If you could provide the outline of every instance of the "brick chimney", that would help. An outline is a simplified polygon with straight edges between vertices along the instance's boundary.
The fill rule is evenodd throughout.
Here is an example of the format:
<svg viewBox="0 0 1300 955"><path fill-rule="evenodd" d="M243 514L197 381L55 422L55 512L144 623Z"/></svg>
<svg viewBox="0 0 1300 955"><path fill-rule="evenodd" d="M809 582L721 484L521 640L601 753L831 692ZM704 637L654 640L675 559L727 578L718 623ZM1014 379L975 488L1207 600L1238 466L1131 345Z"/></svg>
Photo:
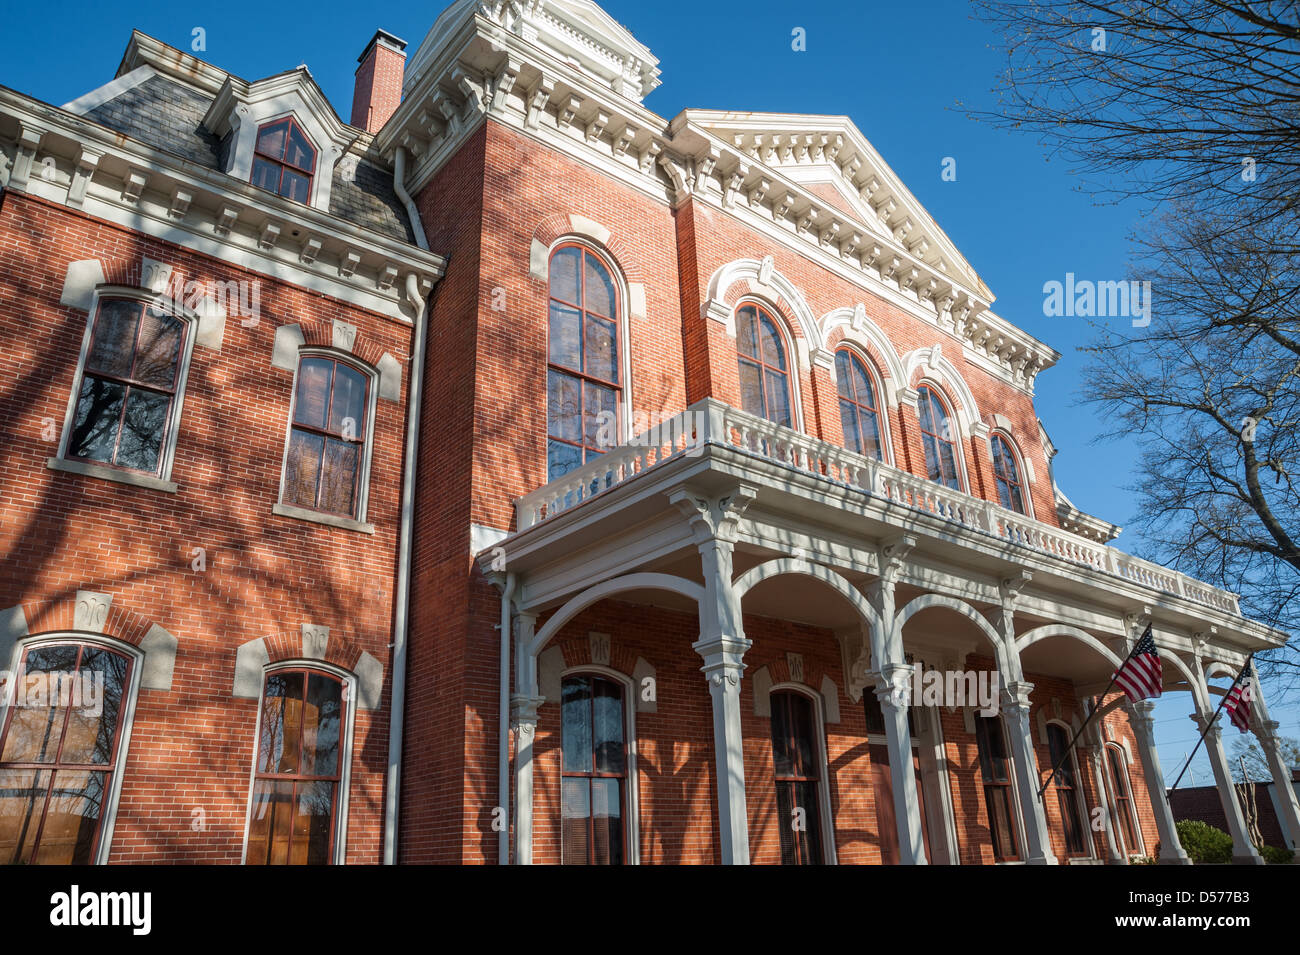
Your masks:
<svg viewBox="0 0 1300 955"><path fill-rule="evenodd" d="M400 105L405 59L406 42L383 30L378 30L368 43L358 60L351 117L351 124L374 134L383 126Z"/></svg>

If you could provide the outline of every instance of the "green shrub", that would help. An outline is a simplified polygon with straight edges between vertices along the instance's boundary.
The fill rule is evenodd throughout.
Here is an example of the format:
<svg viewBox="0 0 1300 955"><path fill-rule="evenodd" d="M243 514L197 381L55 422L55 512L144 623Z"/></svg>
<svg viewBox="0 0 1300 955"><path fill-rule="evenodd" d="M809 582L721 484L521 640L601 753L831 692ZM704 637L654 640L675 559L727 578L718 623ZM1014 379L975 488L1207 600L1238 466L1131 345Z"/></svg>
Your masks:
<svg viewBox="0 0 1300 955"><path fill-rule="evenodd" d="M1268 864L1291 864L1295 853L1290 849L1271 846L1265 846L1260 849L1260 853Z"/></svg>
<svg viewBox="0 0 1300 955"><path fill-rule="evenodd" d="M1176 830L1183 848L1195 864L1224 864L1231 862L1233 845L1231 836L1224 832L1201 821L1189 820L1181 820L1176 823Z"/></svg>

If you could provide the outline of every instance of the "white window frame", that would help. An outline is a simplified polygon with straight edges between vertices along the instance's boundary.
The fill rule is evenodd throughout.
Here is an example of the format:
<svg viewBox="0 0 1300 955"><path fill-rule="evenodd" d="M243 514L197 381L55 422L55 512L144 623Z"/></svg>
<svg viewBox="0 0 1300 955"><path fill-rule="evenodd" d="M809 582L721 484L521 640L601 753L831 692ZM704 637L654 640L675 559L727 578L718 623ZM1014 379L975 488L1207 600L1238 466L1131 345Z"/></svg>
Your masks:
<svg viewBox="0 0 1300 955"><path fill-rule="evenodd" d="M997 485L996 458L993 448L994 438L1001 438L1011 450L1014 464L1017 469L1024 507L1024 516L1030 519L1035 519L1033 502L1029 477L1026 471L1024 456L1018 444L1007 430L999 427L991 431L988 438L988 449L990 465L994 480L993 494L997 496ZM1001 506L1000 498L996 498L995 503Z"/></svg>
<svg viewBox="0 0 1300 955"><path fill-rule="evenodd" d="M570 676L593 675L619 683L623 687L627 764L626 769L627 791L627 857L625 865L640 865L639 847L640 843L636 731L635 721L636 709L635 682L631 677L609 667L595 664L585 664L564 669L560 675L560 686ZM560 725L559 729L560 771L563 775L563 709L561 700L559 709ZM562 864L563 847L561 839L560 851Z"/></svg>
<svg viewBox="0 0 1300 955"><path fill-rule="evenodd" d="M1094 835L1090 823L1090 816L1084 793L1084 778L1077 757L1077 749L1069 744L1074 734L1074 728L1064 721L1056 718L1046 719L1046 727L1054 726L1064 732L1068 755L1072 765L1076 782L1074 789L1074 796L1081 824L1084 828L1085 847L1088 853L1084 856L1070 856L1067 845L1062 854L1063 860L1067 862L1071 860L1097 860L1097 855ZM1048 751L1050 757L1050 730L1047 730L1048 740ZM1064 827L1062 833L1064 845ZM1052 785L1056 786L1055 778Z"/></svg>
<svg viewBox="0 0 1300 955"><path fill-rule="evenodd" d="M846 339L835 346L831 359L842 350L861 361L866 371L877 403L876 414L880 427L880 439L883 454L881 460L885 464L894 466L894 453L889 415L890 408L881 376L864 348L856 342ZM839 396L837 379L836 384L837 412ZM844 426L841 419L841 431Z"/></svg>
<svg viewBox="0 0 1300 955"><path fill-rule="evenodd" d="M770 314L777 325L785 351L787 378L790 384L790 399L793 409L791 429L806 435L803 413L800 374L801 369L799 355L798 342L790 325L780 308L762 294L747 292L738 299L731 312L731 327L736 327L739 311L748 304L755 305ZM740 357L738 332L731 338L735 343L732 347L733 359L739 362ZM761 418L775 427L785 427L767 418Z"/></svg>
<svg viewBox="0 0 1300 955"><path fill-rule="evenodd" d="M0 728L3 728L17 688L18 666L27 650L47 646L66 645L72 643L98 646L127 656L131 659L131 677L124 691L120 743L117 754L117 761L111 770L111 779L101 818L98 843L92 865L107 865L110 856L119 800L123 783L145 655L138 647L109 637L72 631L42 634L22 639L14 646L8 666L8 672L13 675L0 702Z"/></svg>
<svg viewBox="0 0 1300 955"><path fill-rule="evenodd" d="M1124 781L1128 795L1135 834L1139 844L1135 847L1127 845L1123 829L1120 825L1116 783L1111 767L1108 753L1103 752L1103 776L1109 790L1111 818L1107 821L1114 827L1122 854L1126 859L1133 856L1144 856L1146 852L1140 817L1137 812L1136 799L1132 785L1132 777L1129 767L1129 755L1125 746L1117 741L1103 741L1103 750L1113 747L1119 752L1125 777Z"/></svg>
<svg viewBox="0 0 1300 955"><path fill-rule="evenodd" d="M370 477L374 443L374 429L380 381L378 370L355 357L352 353L324 346L303 346L298 350L292 383L292 388L284 433L282 458L275 513L371 533L373 529L366 521ZM349 516L320 511L285 502L284 497L288 455L295 417L299 376L303 359L318 357L342 362L367 377L365 436L360 465L361 471L357 485L357 499L355 513Z"/></svg>
<svg viewBox="0 0 1300 955"><path fill-rule="evenodd" d="M319 194L324 194L328 202L328 190L322 187L318 190L319 180L323 172L332 179L334 161L326 162L327 147L323 147L318 139L322 134L317 123L307 119L295 109L283 109L274 115L260 116L248 122L253 134L245 140L242 123L234 135L239 138L230 144L230 149L237 149L240 154L233 157L231 173L255 188L291 202L297 202L271 190L256 186L252 181L253 168L256 156L256 141L262 129L287 118L300 128L314 150L315 158L307 202L298 204L314 208L327 208L318 201ZM329 143L328 137L323 141Z"/></svg>
<svg viewBox="0 0 1300 955"><path fill-rule="evenodd" d="M56 458L51 460L51 465L62 464L61 470L74 470L147 486L170 485L183 410L183 403L194 348L198 333L198 316L192 311L167 300L165 296L142 288L112 285L100 285L94 290L91 301ZM86 366L92 334L101 304L105 301L119 299L133 301L158 308L183 323L183 343L179 358L174 403L166 426L160 453L160 467L157 475L100 462L69 458L67 452ZM174 486L159 489L176 490Z"/></svg>
<svg viewBox="0 0 1300 955"><path fill-rule="evenodd" d="M816 724L814 730L820 751L818 758L819 782L819 814L821 818L821 833L824 859L822 865L838 865L838 859L829 783L829 761L824 702L820 694L805 684L788 681L772 685L769 689L769 701L772 694L785 691L798 693L812 702ZM771 744L770 716L769 718L768 744ZM778 819L778 826L785 823Z"/></svg>
<svg viewBox="0 0 1300 955"><path fill-rule="evenodd" d="M953 432L952 437L960 487L956 491L967 496L971 495L971 484L965 456L967 442L970 438L963 417L958 411L948 387L940 380L927 377L919 381L916 387L918 393L916 409L918 429L918 436L922 436L919 405L921 399L919 393L922 388L927 388L937 395L944 409ZM923 440L920 466L925 466ZM932 481L942 487L947 487L940 482Z"/></svg>
<svg viewBox="0 0 1300 955"><path fill-rule="evenodd" d="M299 658L269 664L262 669L262 679L253 731L252 755L246 801L246 815L240 863L246 865L260 744L260 728L264 713L265 690L268 677L277 671L308 669L321 670L341 679L343 686L343 700L346 710L342 734L340 759L342 760L336 816L336 828L330 865L342 865L346 862L347 832L353 742L357 697L357 682L355 674L321 660Z"/></svg>

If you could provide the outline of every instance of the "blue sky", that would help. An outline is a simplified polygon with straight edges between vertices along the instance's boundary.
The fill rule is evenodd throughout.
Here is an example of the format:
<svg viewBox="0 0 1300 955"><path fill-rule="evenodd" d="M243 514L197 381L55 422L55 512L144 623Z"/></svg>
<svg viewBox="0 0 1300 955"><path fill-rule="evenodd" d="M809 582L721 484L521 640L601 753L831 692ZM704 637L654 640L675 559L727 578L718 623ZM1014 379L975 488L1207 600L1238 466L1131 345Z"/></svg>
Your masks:
<svg viewBox="0 0 1300 955"><path fill-rule="evenodd" d="M849 115L967 257L996 295L995 311L1063 353L1061 361L1038 377L1036 407L1060 452L1055 462L1060 486L1081 509L1120 524L1128 523L1137 506L1125 488L1141 460L1133 442L1090 443L1106 424L1077 398L1083 360L1076 350L1095 334L1082 319L1043 316L1043 284L1072 272L1081 279L1127 279L1128 233L1138 225L1137 209L1097 203L1060 160L1049 161L1035 139L968 119L958 102L989 109L1004 59L992 48L997 39L964 0L914 0L906 5L748 2L741 7L678 0L606 0L603 5L659 57L663 83L645 103L667 119L686 107ZM91 5L85 1L60 7L61 27L51 28L50 9L38 4L18 4L7 11L8 28L0 38L0 83L55 104L66 103L112 78L134 27L182 49L190 49L194 27L205 30L206 50L197 55L250 80L306 63L344 120L350 112L356 58L376 28L388 29L416 48L444 4L400 4L388 9L325 0L304 17L303 8L233 0L180 4L149 1ZM1176 694L1157 708L1162 760L1170 780L1195 738L1185 694ZM1275 711L1286 735L1300 736L1300 708ZM945 156L956 160L956 181L940 178ZM792 50L792 30L805 31L806 51ZM1117 542L1130 551L1139 543L1127 533ZM1200 758L1198 781L1208 781L1208 765Z"/></svg>

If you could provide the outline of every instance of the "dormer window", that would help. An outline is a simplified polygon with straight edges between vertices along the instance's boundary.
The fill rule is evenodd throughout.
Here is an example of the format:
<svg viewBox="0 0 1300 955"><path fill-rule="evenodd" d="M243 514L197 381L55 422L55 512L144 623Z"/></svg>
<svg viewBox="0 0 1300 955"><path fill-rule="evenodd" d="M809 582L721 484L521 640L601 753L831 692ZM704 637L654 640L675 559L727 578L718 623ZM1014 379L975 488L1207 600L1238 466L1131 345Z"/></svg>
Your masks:
<svg viewBox="0 0 1300 955"><path fill-rule="evenodd" d="M306 135L291 116L260 127L257 137L251 180L254 185L303 204L309 204L312 181L316 163L316 150Z"/></svg>

